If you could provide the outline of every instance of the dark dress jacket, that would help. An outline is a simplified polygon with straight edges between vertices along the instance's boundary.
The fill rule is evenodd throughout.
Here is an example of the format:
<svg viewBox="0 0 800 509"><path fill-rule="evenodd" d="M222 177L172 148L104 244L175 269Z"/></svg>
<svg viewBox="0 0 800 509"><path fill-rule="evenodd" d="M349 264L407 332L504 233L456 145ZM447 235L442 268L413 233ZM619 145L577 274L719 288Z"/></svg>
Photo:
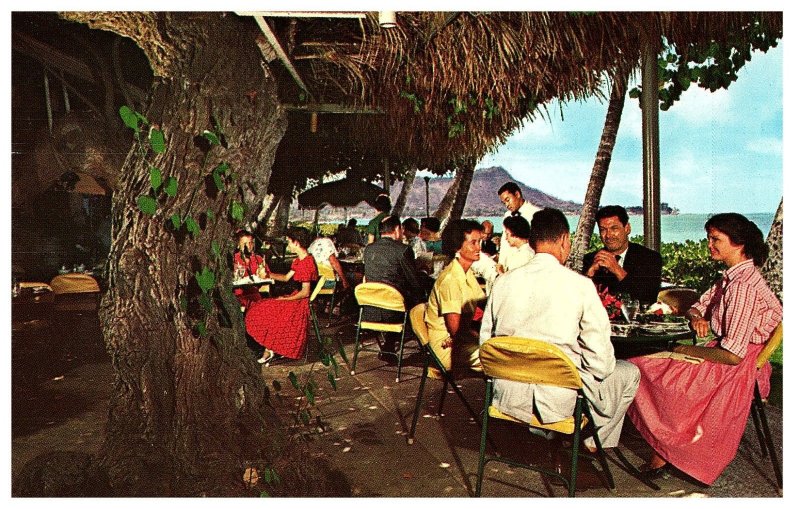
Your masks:
<svg viewBox="0 0 800 509"><path fill-rule="evenodd" d="M498 250L497 245L493 242L491 238L481 241L481 251L485 253L489 256L493 256L497 254Z"/></svg>
<svg viewBox="0 0 800 509"><path fill-rule="evenodd" d="M411 247L388 237L380 237L379 239L364 248L364 272L365 280L369 282L381 282L386 283L398 289L405 299L406 309L410 309L415 305L426 301L425 291L416 269L414 254ZM373 308L366 308L364 312L364 319L372 321L386 321L399 319L395 313Z"/></svg>
<svg viewBox="0 0 800 509"><path fill-rule="evenodd" d="M628 293L632 298L644 303L656 303L661 284L662 259L660 254L639 244L630 242L628 246L628 250L625 256L623 267L627 274L623 280L619 280L605 268L600 268L591 279L595 284L608 289L612 294ZM597 250L585 255L583 259L583 271L584 275L591 266Z"/></svg>

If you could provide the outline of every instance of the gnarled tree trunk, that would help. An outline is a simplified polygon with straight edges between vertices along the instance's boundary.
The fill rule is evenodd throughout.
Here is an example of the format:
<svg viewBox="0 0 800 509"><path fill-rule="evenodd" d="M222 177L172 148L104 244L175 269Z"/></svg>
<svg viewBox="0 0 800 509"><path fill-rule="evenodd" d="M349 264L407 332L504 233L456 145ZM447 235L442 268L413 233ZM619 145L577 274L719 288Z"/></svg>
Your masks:
<svg viewBox="0 0 800 509"><path fill-rule="evenodd" d="M451 219L460 219L464 210L469 190L474 176L475 166L475 161L467 161L457 169L453 182L440 203L438 208L434 215L440 220L442 230Z"/></svg>
<svg viewBox="0 0 800 509"><path fill-rule="evenodd" d="M766 240L769 250L768 258L761 270L762 274L773 292L783 303L783 199L782 199L776 212L773 222Z"/></svg>
<svg viewBox="0 0 800 509"><path fill-rule="evenodd" d="M105 339L117 377L101 459L116 494L157 496L224 493L236 484L247 462L274 461L282 440L277 416L267 402L264 382L245 345L242 321L229 287L230 269L225 252L230 250L233 231L240 225L229 219L232 200L242 202L250 213L257 210L253 197L265 194L277 145L286 128L286 116L278 104L275 83L262 63L251 33L232 15L205 13L82 13L62 14L66 18L130 37L146 52L156 75L145 117L166 135L165 153L141 152L136 144L126 158L112 205L113 224L108 287L100 312ZM158 210L153 217L140 212L136 200L149 192L151 167L177 179L178 193L173 199L160 192ZM205 314L196 299L199 292L195 274L208 267L215 272L214 311ZM237 176L221 193L207 180L214 166L226 161ZM168 226L173 215L194 218L201 227L197 236L175 232ZM224 147L203 144L202 132L218 130L224 135ZM213 255L213 241L222 246L222 257ZM208 329L201 335L199 323Z"/></svg>
<svg viewBox="0 0 800 509"><path fill-rule="evenodd" d="M621 119L626 92L627 74L621 73L614 78L611 95L598 149L585 196L570 255L567 265L574 270L582 271L582 258L589 245L602 192L606 179Z"/></svg>

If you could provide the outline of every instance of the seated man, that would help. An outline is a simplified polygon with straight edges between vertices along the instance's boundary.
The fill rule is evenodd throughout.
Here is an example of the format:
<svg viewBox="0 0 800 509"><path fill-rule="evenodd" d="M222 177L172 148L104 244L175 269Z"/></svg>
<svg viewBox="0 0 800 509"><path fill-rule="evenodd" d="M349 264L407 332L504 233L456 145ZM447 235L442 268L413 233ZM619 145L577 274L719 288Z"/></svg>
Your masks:
<svg viewBox="0 0 800 509"><path fill-rule="evenodd" d="M411 246L415 259L419 259L427 250L424 241L419 236L420 231L419 224L414 218L407 218L402 223L403 242L407 245Z"/></svg>
<svg viewBox="0 0 800 509"><path fill-rule="evenodd" d="M564 267L571 248L569 225L563 213L554 209L544 209L535 213L532 219L530 240L536 253L531 262L515 270L512 277L500 277L496 281L485 310L480 333L481 344L494 336L516 336L547 341L559 347L574 363L579 371L603 448L618 446L624 416L635 395L639 382L639 369L630 362L615 359L613 346L610 340L610 322L591 280ZM576 391L557 387L502 380L496 380L493 404L504 413L528 422L534 411L543 423L556 422L572 416L576 399ZM589 438L584 442L590 451L594 449L593 439Z"/></svg>
<svg viewBox="0 0 800 509"><path fill-rule="evenodd" d="M338 246L351 245L363 245L363 240L356 227L357 222L355 218L351 218L348 222L346 227L339 229L336 235L336 243Z"/></svg>
<svg viewBox="0 0 800 509"><path fill-rule="evenodd" d="M419 236L425 243L427 251L431 252L434 254L442 254L442 242L439 233L441 224L438 218L432 217L425 217L420 222L420 231Z"/></svg>
<svg viewBox="0 0 800 509"><path fill-rule="evenodd" d="M507 246L504 250L504 264L497 264L497 272L504 273L522 266L529 262L533 257L535 253L529 244L530 228L529 222L523 216L507 216L503 222L504 232L503 236L507 239Z"/></svg>
<svg viewBox="0 0 800 509"><path fill-rule="evenodd" d="M493 236L493 222L486 220L482 224L482 230L481 251L491 257L495 257L498 252L498 245Z"/></svg>
<svg viewBox="0 0 800 509"><path fill-rule="evenodd" d="M583 273L592 279L594 283L616 295L627 293L630 297L643 303L656 303L661 284L662 259L660 254L641 245L628 241L631 230L628 215L623 207L615 205L600 208L596 214L596 221L604 248L585 255L583 261Z"/></svg>
<svg viewBox="0 0 800 509"><path fill-rule="evenodd" d="M404 296L406 309L410 309L415 305L425 301L426 297L424 289L415 266L413 253L410 247L401 242L401 224L397 215L386 216L380 223L379 228L380 237L364 249L364 280L386 283L396 288ZM366 307L364 311L364 319L371 321L398 321L403 318L396 313L379 309ZM386 341L381 348L384 352L390 353L394 352L397 334L386 334ZM393 362L391 356L380 355L381 360Z"/></svg>

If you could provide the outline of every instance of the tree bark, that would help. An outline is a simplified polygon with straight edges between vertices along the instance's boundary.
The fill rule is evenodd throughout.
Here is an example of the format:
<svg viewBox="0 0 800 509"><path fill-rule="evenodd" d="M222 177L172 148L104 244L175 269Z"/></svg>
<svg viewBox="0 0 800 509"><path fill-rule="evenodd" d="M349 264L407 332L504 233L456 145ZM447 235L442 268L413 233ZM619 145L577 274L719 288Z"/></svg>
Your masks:
<svg viewBox="0 0 800 509"><path fill-rule="evenodd" d="M286 128L286 116L278 104L274 80L261 65L260 55L251 35L230 15L206 13L79 13L62 14L66 18L131 37L148 55L156 75L145 117L164 132L167 150L161 154L143 153L136 144L127 155L112 206L113 219L108 288L101 305L100 318L116 376L101 460L116 494L157 496L224 493L239 483L245 464L275 460L282 438L277 416L266 400L266 387L244 341L243 323L229 287L230 269L228 257L212 254L212 242L218 242L224 254L232 249L232 234L240 225L229 218L230 202L241 201L251 214L257 209L252 197L265 194L277 145ZM140 212L136 200L150 191L150 168L177 179L179 192L174 198L159 193L159 208L153 217ZM215 271L214 311L206 314L197 303L199 291L194 275L205 267ZM222 193L208 182L212 168L226 161L237 176ZM173 214L194 218L201 226L197 236L172 231L168 225ZM204 145L201 133L219 128L227 148ZM200 322L208 328L206 334L198 334Z"/></svg>
<svg viewBox="0 0 800 509"><path fill-rule="evenodd" d="M399 194L395 202L392 213L402 218L407 200L408 195L413 187L416 175L416 169L411 169L406 174Z"/></svg>
<svg viewBox="0 0 800 509"><path fill-rule="evenodd" d="M567 265L572 269L580 272L582 268L582 259L589 245L595 222L594 218L597 211L610 164L621 119L626 92L627 73L620 73L613 79L612 90L604 125L584 201Z"/></svg>
<svg viewBox="0 0 800 509"><path fill-rule="evenodd" d="M782 198L777 210L766 241L769 248L769 255L761 271L770 288L783 303L783 202Z"/></svg>

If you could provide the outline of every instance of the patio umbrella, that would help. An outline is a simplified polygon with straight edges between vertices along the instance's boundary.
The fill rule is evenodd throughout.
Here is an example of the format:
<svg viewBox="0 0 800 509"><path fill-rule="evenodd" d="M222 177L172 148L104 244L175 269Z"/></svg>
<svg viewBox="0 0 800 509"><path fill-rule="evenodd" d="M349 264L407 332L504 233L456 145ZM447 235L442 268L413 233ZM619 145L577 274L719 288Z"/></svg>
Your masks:
<svg viewBox="0 0 800 509"><path fill-rule="evenodd" d="M298 197L299 207L304 208L318 208L326 204L335 207L354 207L363 201L372 204L378 195L386 193L384 189L374 184L360 180L344 178L340 180L321 184L301 193Z"/></svg>

